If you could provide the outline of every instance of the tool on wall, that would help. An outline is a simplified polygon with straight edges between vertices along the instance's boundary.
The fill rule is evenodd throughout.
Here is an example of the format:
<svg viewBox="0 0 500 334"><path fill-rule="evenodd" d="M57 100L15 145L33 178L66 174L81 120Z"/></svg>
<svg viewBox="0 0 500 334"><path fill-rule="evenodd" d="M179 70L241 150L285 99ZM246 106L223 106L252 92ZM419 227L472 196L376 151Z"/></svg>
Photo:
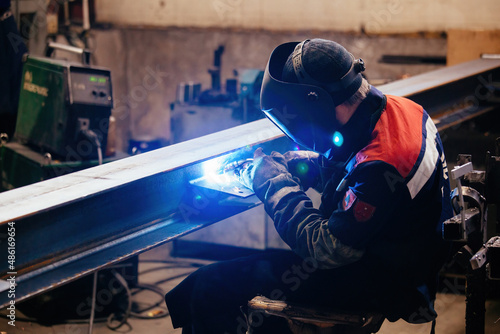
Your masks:
<svg viewBox="0 0 500 334"><path fill-rule="evenodd" d="M211 86L202 90L202 83L192 82L183 82L178 85L176 95L176 101L171 104L171 142L176 143L226 129L264 117L260 109L260 89L263 77L263 71L259 69L241 69L233 70L233 77L226 79L224 83L221 78L222 68L222 56L225 50L225 45L219 45L214 51L213 64L208 70L211 77Z"/></svg>

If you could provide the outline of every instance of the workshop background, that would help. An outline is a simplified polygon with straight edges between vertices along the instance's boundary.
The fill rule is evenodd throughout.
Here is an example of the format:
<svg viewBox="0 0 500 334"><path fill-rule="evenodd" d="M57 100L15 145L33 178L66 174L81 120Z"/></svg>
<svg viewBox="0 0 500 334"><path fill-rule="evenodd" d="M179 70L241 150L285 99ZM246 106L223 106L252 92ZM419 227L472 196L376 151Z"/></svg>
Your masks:
<svg viewBox="0 0 500 334"><path fill-rule="evenodd" d="M371 84L376 86L479 58L484 54L500 54L500 1L490 0L475 2L464 0L353 0L349 1L327 0L298 1L294 0L88 0L88 28L86 24L85 1L12 0L12 8L30 55L44 56L47 40L91 50L90 65L110 69L114 106L112 110L113 121L108 140L113 146L110 151L133 155L241 124L262 117L256 110L256 88L271 51L280 43L315 38L334 39L367 64L366 77ZM139 272L147 272L138 280L150 283L163 280L159 285L164 292L176 285L185 273L202 264L257 250L286 247L276 234L261 206L248 211L143 254L139 258ZM452 166L458 153L472 154L475 167L481 168L487 148L494 147L495 139L500 136L497 116L485 115L456 126L443 137L445 152ZM455 287L438 297L438 333L458 334L465 333L465 302L461 287ZM34 322L27 322L13 329L0 325L0 329L12 333L85 333L85 325L70 324L42 326ZM120 332L141 333L181 333L172 329L168 317L154 317L150 320L134 319L128 329L121 328ZM499 332L500 303L491 299L487 305L486 334ZM380 333L428 333L430 327L424 324L420 327L399 322L395 324L384 324ZM53 57L80 61L81 57L57 49ZM154 263L180 258L180 265L155 269ZM94 333L114 332L103 324L95 324Z"/></svg>
<svg viewBox="0 0 500 334"><path fill-rule="evenodd" d="M482 1L480 5L465 1L370 1L319 1L307 2L295 0L264 1L228 0L201 1L197 0L95 0L91 16L94 20L89 35L89 47L93 53L92 64L111 69L115 107L113 113L117 120L117 149L127 149L130 138L150 137L171 140L170 119L170 104L175 102L178 84L188 82L201 83L201 89L211 88L209 68L213 67L214 52L221 44L225 48L222 58L221 78L223 82L234 77L233 70L252 69L263 69L274 46L287 41L318 37L336 40L358 57L362 57L367 65L366 76L374 85L433 70L446 65L447 56L449 65L477 57L482 53L498 53L500 22L499 18L500 2L493 0ZM39 42L45 23L34 17L29 34ZM41 54L45 46L40 42L31 53ZM394 56L415 56L415 59L394 59ZM43 15L43 8L37 8L36 16ZM44 1L32 1L40 7ZM65 41L59 34L55 40Z"/></svg>

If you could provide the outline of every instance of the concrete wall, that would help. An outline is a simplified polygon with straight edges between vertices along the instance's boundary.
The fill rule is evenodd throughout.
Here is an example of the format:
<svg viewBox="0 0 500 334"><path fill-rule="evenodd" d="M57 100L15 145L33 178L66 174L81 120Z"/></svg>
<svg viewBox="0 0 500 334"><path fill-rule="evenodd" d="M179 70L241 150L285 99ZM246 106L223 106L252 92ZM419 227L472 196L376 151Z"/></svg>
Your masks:
<svg viewBox="0 0 500 334"><path fill-rule="evenodd" d="M264 69L270 53L274 47L281 43L317 37L336 40L343 45L356 56L364 59L367 65L366 75L371 82L389 81L433 70L440 66L429 64L424 65L392 64L379 63L383 54L422 55L446 56L446 38L441 38L374 36L333 32L279 32L224 29L198 29L176 28L150 29L128 28L123 27L105 30L93 29L91 33L91 40L94 52L93 60L94 64L111 68L115 103L114 113L118 123L118 148L127 149L127 139L148 136L169 139L170 133L170 103L175 101L177 85L181 82L192 81L202 83L202 89L209 89L211 82L208 70L213 64L213 52L220 45L225 45L225 51L222 57L222 79L233 78L233 70L251 68Z"/></svg>
<svg viewBox="0 0 500 334"><path fill-rule="evenodd" d="M126 25L168 27L199 27L236 28L282 30L327 30L375 33L392 33L430 31L445 31L452 28L463 29L500 29L500 0L485 0L478 2L467 0L336 0L169 0L96 0L97 21Z"/></svg>

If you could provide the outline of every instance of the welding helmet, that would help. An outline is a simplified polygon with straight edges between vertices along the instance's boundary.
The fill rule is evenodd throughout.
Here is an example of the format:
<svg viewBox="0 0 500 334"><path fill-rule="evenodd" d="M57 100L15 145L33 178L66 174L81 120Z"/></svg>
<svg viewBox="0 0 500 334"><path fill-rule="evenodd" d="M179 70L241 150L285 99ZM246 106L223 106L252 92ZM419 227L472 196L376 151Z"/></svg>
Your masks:
<svg viewBox="0 0 500 334"><path fill-rule="evenodd" d="M319 153L329 158L333 147L342 145L341 125L336 118L335 107L341 104L354 94L361 87L362 78L360 73L364 70L364 62L360 59L355 59L347 50L337 43L321 39L314 39L301 42L291 42L280 45L273 50L265 70L261 91L261 108L265 115L291 139L305 148Z"/></svg>

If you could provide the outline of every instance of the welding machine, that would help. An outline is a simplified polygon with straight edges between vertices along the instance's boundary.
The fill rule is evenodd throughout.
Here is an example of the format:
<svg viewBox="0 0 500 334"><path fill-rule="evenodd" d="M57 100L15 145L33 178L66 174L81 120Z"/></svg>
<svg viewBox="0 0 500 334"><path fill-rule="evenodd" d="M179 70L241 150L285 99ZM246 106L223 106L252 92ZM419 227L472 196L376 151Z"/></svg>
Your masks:
<svg viewBox="0 0 500 334"><path fill-rule="evenodd" d="M16 127L14 137L16 141L36 149L41 152L47 152L63 161L75 161L95 159L100 151L99 147L106 148L109 120L113 103L110 70L58 59L29 56L24 64Z"/></svg>

